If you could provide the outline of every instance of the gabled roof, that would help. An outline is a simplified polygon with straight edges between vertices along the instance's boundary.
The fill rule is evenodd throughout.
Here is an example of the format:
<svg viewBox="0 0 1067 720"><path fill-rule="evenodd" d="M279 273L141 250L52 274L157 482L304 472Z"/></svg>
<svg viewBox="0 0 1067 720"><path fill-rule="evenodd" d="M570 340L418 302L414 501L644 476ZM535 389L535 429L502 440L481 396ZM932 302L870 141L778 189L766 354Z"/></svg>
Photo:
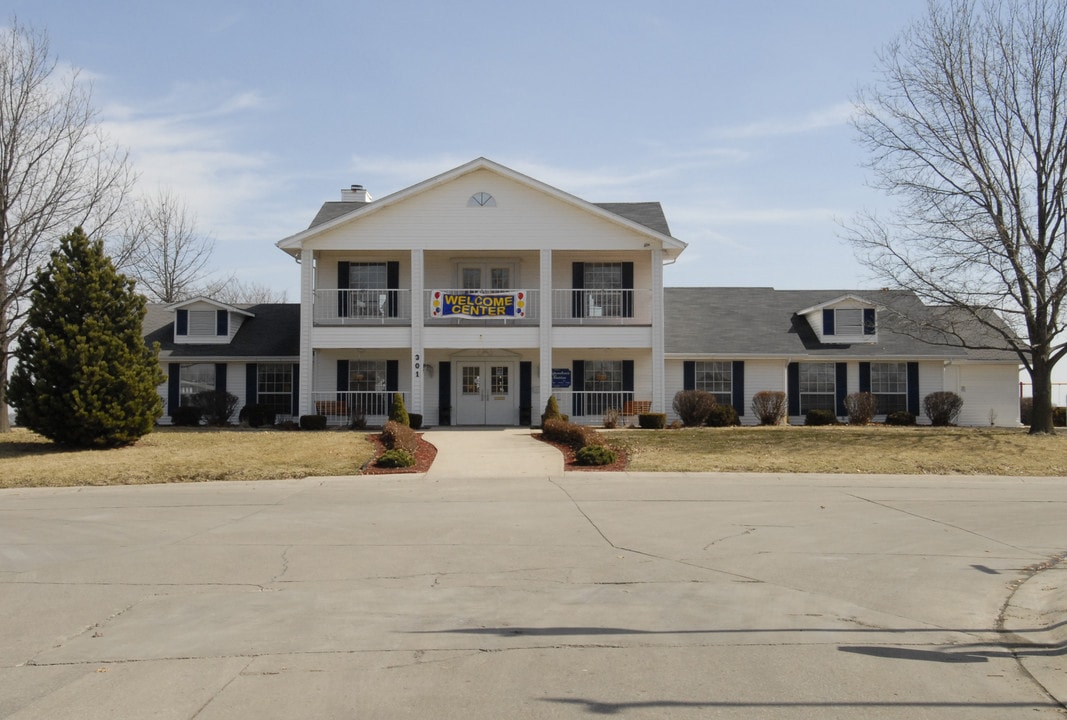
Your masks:
<svg viewBox="0 0 1067 720"><path fill-rule="evenodd" d="M738 288L676 287L664 289L665 317L665 353L676 356L759 357L817 358L821 357L971 359L1014 361L1017 357L1009 350L968 350L958 345L931 344L918 338L947 341L946 336L910 323L903 316L937 318L938 309L923 305L913 293L896 290L860 291L824 290L776 290L772 288ZM869 344L823 343L797 308L817 309L848 295L879 305L878 342ZM972 321L967 337L982 337L982 331Z"/></svg>
<svg viewBox="0 0 1067 720"><path fill-rule="evenodd" d="M810 313L833 307L843 302L852 301L872 307L876 307L877 303L853 293L848 293L843 295L804 309L796 311L798 315L806 315Z"/></svg>
<svg viewBox="0 0 1067 720"><path fill-rule="evenodd" d="M250 317L254 317L254 314L240 307L220 302L204 296L196 297L180 301L163 306L168 310L173 311L193 304L204 303L214 306L214 307Z"/></svg>
<svg viewBox="0 0 1067 720"><path fill-rule="evenodd" d="M361 218L402 202L407 199L476 171L485 170L495 173L603 218L660 241L668 259L675 259L687 244L671 236L660 203L622 203L594 204L485 158L481 157L463 165L372 202L328 202L323 205L309 227L276 243L279 248L295 255L305 241L342 224Z"/></svg>
<svg viewBox="0 0 1067 720"><path fill-rule="evenodd" d="M299 334L300 306L292 303L228 306L248 316L229 343L222 344L174 343L174 314L170 306L150 303L141 327L147 344L160 343L160 360L189 358L204 359L237 357L242 358L296 358L299 354Z"/></svg>

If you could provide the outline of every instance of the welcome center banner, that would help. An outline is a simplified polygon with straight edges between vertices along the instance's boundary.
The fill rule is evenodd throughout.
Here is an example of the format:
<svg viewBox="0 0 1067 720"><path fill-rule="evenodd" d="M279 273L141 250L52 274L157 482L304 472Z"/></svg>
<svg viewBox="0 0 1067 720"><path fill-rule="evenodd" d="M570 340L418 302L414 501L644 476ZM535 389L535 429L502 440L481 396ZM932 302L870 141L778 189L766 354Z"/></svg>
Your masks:
<svg viewBox="0 0 1067 720"><path fill-rule="evenodd" d="M432 296L432 317L447 317L452 316L476 318L525 318L526 294L523 290L504 293L466 292L454 292L434 289Z"/></svg>

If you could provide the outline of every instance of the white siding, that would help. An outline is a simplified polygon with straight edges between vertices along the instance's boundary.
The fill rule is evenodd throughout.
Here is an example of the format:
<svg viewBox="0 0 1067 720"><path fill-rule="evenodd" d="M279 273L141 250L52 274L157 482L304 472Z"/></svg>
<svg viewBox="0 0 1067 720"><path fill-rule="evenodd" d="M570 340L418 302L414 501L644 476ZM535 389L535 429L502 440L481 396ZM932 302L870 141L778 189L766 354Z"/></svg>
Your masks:
<svg viewBox="0 0 1067 720"><path fill-rule="evenodd" d="M993 415L993 424L1002 427L1017 427L1019 423L1019 406L1018 365L1013 363L981 364L954 363L945 367L945 389L956 392L965 400L958 424L963 425L988 426Z"/></svg>

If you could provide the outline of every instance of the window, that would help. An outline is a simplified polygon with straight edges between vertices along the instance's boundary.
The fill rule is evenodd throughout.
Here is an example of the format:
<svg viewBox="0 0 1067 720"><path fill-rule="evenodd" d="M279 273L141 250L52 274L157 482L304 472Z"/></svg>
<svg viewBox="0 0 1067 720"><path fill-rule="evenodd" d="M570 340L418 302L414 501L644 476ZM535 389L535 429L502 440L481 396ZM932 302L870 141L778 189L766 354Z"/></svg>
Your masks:
<svg viewBox="0 0 1067 720"><path fill-rule="evenodd" d="M584 269L583 286L586 294L587 310L586 317L624 317L624 297L623 263L609 263L585 262Z"/></svg>
<svg viewBox="0 0 1067 720"><path fill-rule="evenodd" d="M509 391L509 370L508 366L492 366L490 369L490 393L493 395L506 395Z"/></svg>
<svg viewBox="0 0 1067 720"><path fill-rule="evenodd" d="M350 309L349 316L356 318L384 317L388 309L388 276L386 263L365 263L353 262L349 264L348 292Z"/></svg>
<svg viewBox="0 0 1067 720"><path fill-rule="evenodd" d="M292 415L292 395L293 367L291 363L258 363L257 368L257 400L258 404L269 406L278 414L285 415Z"/></svg>
<svg viewBox="0 0 1067 720"><path fill-rule="evenodd" d="M717 403L725 405L732 405L733 399L733 363L728 361L702 362L698 360L695 364L695 382L694 389L704 391L713 395Z"/></svg>
<svg viewBox="0 0 1067 720"><path fill-rule="evenodd" d="M467 204L468 207L496 207L496 202L492 195L486 192L478 192L470 197Z"/></svg>
<svg viewBox="0 0 1067 720"><path fill-rule="evenodd" d="M896 363L871 363L870 368L871 374L870 391L877 401L877 412L882 415L908 409L907 394L908 389L907 376L907 363L903 362Z"/></svg>
<svg viewBox="0 0 1067 720"><path fill-rule="evenodd" d="M603 415L609 408L621 409L623 402L623 361L614 361L595 360L584 362L584 383L585 399L583 415Z"/></svg>
<svg viewBox="0 0 1067 720"><path fill-rule="evenodd" d="M507 290L512 288L512 265L497 262L468 264L461 265L459 271L460 289L467 291Z"/></svg>
<svg viewBox="0 0 1067 720"><path fill-rule="evenodd" d="M352 406L354 411L366 415L388 415L391 404L390 394L387 390L387 363L383 360L354 360L349 362L349 390L356 393L352 398Z"/></svg>
<svg viewBox="0 0 1067 720"><path fill-rule="evenodd" d="M876 312L874 308L839 308L837 309L823 309L823 336L839 336L853 338L876 335L877 331L876 318Z"/></svg>
<svg viewBox="0 0 1067 720"><path fill-rule="evenodd" d="M180 365L179 378L180 405L190 405L190 397L197 393L205 391L214 391L216 387L216 378L215 365L211 363L204 363L190 364L186 363Z"/></svg>
<svg viewBox="0 0 1067 720"><path fill-rule="evenodd" d="M804 415L809 411L815 409L826 409L836 414L835 406L836 374L834 362L826 363L800 363L798 371L799 377L800 415Z"/></svg>

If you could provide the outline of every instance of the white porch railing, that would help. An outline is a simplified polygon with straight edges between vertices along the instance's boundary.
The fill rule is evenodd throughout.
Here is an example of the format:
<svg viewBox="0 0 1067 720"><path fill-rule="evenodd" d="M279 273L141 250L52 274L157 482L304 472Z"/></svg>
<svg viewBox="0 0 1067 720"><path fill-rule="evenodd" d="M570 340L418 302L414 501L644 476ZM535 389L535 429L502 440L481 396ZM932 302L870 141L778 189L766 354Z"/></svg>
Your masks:
<svg viewBox="0 0 1067 720"><path fill-rule="evenodd" d="M587 391L553 390L561 413L569 415L571 421L581 424L600 424L609 410L615 410L626 423L635 420L638 414L650 412L651 400L635 400L633 391Z"/></svg>
<svg viewBox="0 0 1067 720"><path fill-rule="evenodd" d="M608 290L586 289L554 289L553 294L553 324L563 325L651 325L651 291L646 289L614 289Z"/></svg>
<svg viewBox="0 0 1067 720"><path fill-rule="evenodd" d="M411 291L406 289L315 289L314 322L319 325L408 325L411 320Z"/></svg>
<svg viewBox="0 0 1067 720"><path fill-rule="evenodd" d="M399 391L312 391L311 396L313 413L327 416L328 426L348 425L355 417L362 417L368 425L382 425L388 419L394 396L398 392L403 396L406 406L409 400L406 393Z"/></svg>

